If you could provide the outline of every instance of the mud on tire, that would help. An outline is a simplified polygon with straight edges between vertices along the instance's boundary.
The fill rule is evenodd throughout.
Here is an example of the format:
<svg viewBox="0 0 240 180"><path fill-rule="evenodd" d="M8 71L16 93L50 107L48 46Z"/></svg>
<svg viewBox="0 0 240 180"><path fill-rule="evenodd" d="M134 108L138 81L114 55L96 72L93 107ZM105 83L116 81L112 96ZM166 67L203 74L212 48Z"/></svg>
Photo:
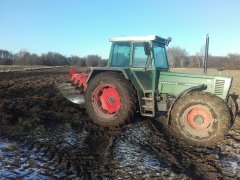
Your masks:
<svg viewBox="0 0 240 180"><path fill-rule="evenodd" d="M86 109L88 113L91 120L96 124L107 127L117 127L124 124L128 123L135 113L136 109L136 102L135 93L134 89L129 81L125 79L123 75L119 73L113 72L104 72L95 76L90 82L86 91L85 95L85 99Z"/></svg>
<svg viewBox="0 0 240 180"><path fill-rule="evenodd" d="M185 95L178 100L174 105L171 114L170 121L173 132L174 137L188 142L188 144L198 146L210 146L214 145L218 142L223 139L228 132L231 126L231 116L228 108L226 104L223 100L216 96L210 93L204 92L190 92Z"/></svg>

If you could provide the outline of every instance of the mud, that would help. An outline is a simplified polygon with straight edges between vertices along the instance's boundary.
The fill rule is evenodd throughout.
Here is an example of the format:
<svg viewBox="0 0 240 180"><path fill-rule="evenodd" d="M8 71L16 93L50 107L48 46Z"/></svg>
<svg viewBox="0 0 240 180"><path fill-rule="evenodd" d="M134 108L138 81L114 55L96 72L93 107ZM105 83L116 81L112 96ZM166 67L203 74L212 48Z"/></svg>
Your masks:
<svg viewBox="0 0 240 180"><path fill-rule="evenodd" d="M55 83L64 81L68 68L56 68L54 69L44 69L21 72L8 72L0 73L0 178L53 179L59 178L74 179L240 179L240 120L238 116L231 130L223 141L213 148L198 148L190 147L185 144L178 145L170 137L170 133L166 127L166 120L164 117L156 119L144 118L137 116L133 123L125 126L121 129L109 130L103 129L92 124L89 120L84 108L66 101L56 89Z"/></svg>

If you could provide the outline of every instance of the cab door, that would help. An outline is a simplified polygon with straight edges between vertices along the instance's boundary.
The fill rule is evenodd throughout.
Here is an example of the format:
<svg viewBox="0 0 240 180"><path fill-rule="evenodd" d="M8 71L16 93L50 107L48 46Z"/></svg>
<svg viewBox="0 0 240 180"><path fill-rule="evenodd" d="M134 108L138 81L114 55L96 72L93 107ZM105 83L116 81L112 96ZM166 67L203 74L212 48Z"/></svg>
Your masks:
<svg viewBox="0 0 240 180"><path fill-rule="evenodd" d="M151 49L150 48L150 43L148 42L134 42L132 48L133 48L132 53L132 62L131 69L133 74L135 78L138 82L139 83L141 88L144 93L148 92L152 92L154 83L153 82L154 80L153 75L154 77L154 72Z"/></svg>

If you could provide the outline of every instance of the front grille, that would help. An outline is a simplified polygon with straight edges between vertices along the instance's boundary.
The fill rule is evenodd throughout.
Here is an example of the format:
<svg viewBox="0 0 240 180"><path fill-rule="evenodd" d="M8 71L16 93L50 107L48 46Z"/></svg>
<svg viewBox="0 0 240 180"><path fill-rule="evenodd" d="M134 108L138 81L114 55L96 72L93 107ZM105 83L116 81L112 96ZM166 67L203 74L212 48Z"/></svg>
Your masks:
<svg viewBox="0 0 240 180"><path fill-rule="evenodd" d="M219 95L223 95L224 88L225 82L225 80L216 80L215 85L214 94Z"/></svg>

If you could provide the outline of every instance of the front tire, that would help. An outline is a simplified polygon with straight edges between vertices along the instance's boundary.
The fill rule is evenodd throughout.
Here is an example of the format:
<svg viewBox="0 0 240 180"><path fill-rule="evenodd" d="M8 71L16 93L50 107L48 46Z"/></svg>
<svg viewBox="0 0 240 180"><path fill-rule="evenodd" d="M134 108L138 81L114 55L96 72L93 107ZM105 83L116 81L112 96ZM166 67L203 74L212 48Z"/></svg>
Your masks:
<svg viewBox="0 0 240 180"><path fill-rule="evenodd" d="M128 123L133 117L135 113L136 109L136 102L135 93L133 88L130 82L124 78L122 74L114 72L104 72L99 74L98 74L91 80L85 93L85 99L86 109L88 113L90 118L95 124L106 127L117 127L124 124Z"/></svg>
<svg viewBox="0 0 240 180"><path fill-rule="evenodd" d="M185 141L192 145L203 146L210 146L214 145L218 142L223 139L228 132L231 126L231 116L228 108L226 104L223 100L216 96L210 93L204 92L190 92L182 97L175 103L171 112L171 125L174 132L175 137Z"/></svg>

